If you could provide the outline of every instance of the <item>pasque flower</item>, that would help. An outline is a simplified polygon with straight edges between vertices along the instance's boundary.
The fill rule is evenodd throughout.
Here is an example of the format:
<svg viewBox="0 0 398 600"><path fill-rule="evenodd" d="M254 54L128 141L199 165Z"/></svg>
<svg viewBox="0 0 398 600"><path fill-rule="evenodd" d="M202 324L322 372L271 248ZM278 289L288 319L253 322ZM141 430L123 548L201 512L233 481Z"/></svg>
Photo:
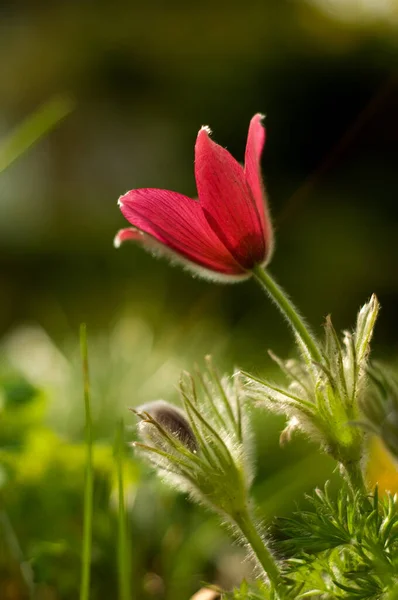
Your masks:
<svg viewBox="0 0 398 600"><path fill-rule="evenodd" d="M146 248L168 255L204 276L234 280L249 277L253 268L268 263L272 252L273 237L261 173L260 160L265 138L265 131L261 123L262 115L256 114L250 123L246 147L244 167L240 165L227 150L211 140L209 127L202 127L198 134L195 147L195 175L199 199L193 199L176 192L150 188L131 190L119 198L119 205L124 216L134 226L119 231L115 239L115 247L127 240L140 241Z"/></svg>
<svg viewBox="0 0 398 600"><path fill-rule="evenodd" d="M208 127L202 127L198 134L195 147L195 175L199 199L193 199L176 192L150 188L132 190L119 198L119 203L122 213L133 226L119 231L115 238L116 247L126 240L139 241L150 250L168 255L176 261L184 264L195 272L209 278L233 281L253 277L276 304L289 323L301 344L301 348L311 360L322 362L322 356L317 344L298 312L281 288L264 268L270 260L273 247L273 235L261 173L260 161L265 139L265 130L262 125L262 115L256 114L250 122L246 146L244 166L240 165L226 149L213 142Z"/></svg>

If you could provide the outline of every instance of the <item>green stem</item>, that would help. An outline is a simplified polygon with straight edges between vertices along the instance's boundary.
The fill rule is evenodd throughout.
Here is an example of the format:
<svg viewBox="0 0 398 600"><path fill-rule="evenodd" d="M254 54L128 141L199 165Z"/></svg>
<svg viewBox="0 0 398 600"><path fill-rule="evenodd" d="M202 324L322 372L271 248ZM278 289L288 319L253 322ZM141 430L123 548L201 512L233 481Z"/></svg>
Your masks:
<svg viewBox="0 0 398 600"><path fill-rule="evenodd" d="M125 506L124 479L123 475L124 455L124 424L122 419L119 424L117 432L116 453L117 468L118 490L118 567L119 589L119 596L120 600L130 600L132 596L129 564L130 564L130 549L128 543L128 539L127 524Z"/></svg>
<svg viewBox="0 0 398 600"><path fill-rule="evenodd" d="M286 587L283 581L281 572L279 566L260 535L259 534L256 527L253 522L248 510L244 512L240 513L234 520L249 543L259 562L263 568L278 594L278 595L281 600L286 597L287 593Z"/></svg>
<svg viewBox="0 0 398 600"><path fill-rule="evenodd" d="M260 266L255 266L252 271L253 275L258 283L263 288L278 307L281 312L288 321L294 331L303 342L312 358L316 362L322 362L322 355L315 340L309 331L299 313L293 304L285 294L282 289L271 276L271 275Z"/></svg>
<svg viewBox="0 0 398 600"><path fill-rule="evenodd" d="M85 412L85 429L86 451L86 466L84 496L84 511L83 534L82 557L82 569L80 593L80 600L89 600L90 592L90 579L92 536L93 502L93 472L92 449L92 423L90 401L90 391L88 361L87 334L86 324L82 324L80 328L80 340L83 376Z"/></svg>
<svg viewBox="0 0 398 600"><path fill-rule="evenodd" d="M360 491L365 497L368 492L365 483L362 470L359 461L354 461L343 465L346 477L351 488L354 493Z"/></svg>

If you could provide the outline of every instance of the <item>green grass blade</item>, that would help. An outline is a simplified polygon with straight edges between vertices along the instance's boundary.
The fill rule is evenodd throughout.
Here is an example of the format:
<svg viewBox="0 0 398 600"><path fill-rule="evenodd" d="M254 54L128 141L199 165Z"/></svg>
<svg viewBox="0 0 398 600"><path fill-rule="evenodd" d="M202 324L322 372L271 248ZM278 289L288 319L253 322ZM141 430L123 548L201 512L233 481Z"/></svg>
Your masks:
<svg viewBox="0 0 398 600"><path fill-rule="evenodd" d="M74 104L73 100L69 97L65 95L59 95L52 98L41 106L30 115L2 140L0 140L0 173L4 170L30 147L53 128L73 110Z"/></svg>
<svg viewBox="0 0 398 600"><path fill-rule="evenodd" d="M129 543L128 523L126 513L124 485L123 469L124 463L125 446L124 435L124 425L123 420L120 420L117 430L116 449L117 481L118 479L118 572L119 596L120 600L131 600L132 596L131 581L131 549Z"/></svg>
<svg viewBox="0 0 398 600"><path fill-rule="evenodd" d="M80 340L83 377L85 412L86 458L86 466L84 496L84 511L83 534L82 557L82 566L80 596L80 600L89 600L90 592L91 559L92 549L92 530L93 508L93 471L92 448L92 424L90 400L90 391L88 361L87 332L86 325L82 324L80 328Z"/></svg>

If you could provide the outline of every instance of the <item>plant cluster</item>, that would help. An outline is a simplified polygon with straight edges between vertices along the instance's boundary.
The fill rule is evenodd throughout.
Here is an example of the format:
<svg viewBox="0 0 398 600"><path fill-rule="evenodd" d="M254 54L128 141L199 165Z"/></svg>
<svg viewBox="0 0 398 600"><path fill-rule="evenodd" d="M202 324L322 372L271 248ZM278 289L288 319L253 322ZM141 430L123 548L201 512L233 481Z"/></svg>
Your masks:
<svg viewBox="0 0 398 600"><path fill-rule="evenodd" d="M377 490L368 489L365 477L368 432L379 435L393 454L397 455L398 442L397 419L397 388L381 369L375 369L369 364L370 344L379 309L377 298L373 295L358 313L355 330L344 332L341 340L328 316L325 326L325 339L322 344L313 334L291 301L265 268L272 256L273 236L260 167L260 159L265 137L260 115L255 115L250 124L243 168L226 150L211 141L209 128L200 129L195 148L195 171L199 200L194 200L173 192L151 189L131 190L118 201L122 211L133 227L119 231L115 241L117 246L126 240L138 240L150 250L166 254L200 275L222 280L237 280L253 277L275 303L286 319L297 341L298 355L295 359L282 360L270 353L285 375L287 385L283 386L246 372L220 378L209 361L207 374L183 375L179 388L184 411L162 401L147 404L135 411L139 419L138 431L142 441L134 443L137 450L148 458L164 480L214 511L244 545L257 564L253 583L242 582L240 589L219 594L231 599L357 598L391 600L398 596L398 515L396 498L390 495L380 498ZM249 489L253 475L249 407L253 405L286 415L287 423L280 440L286 444L296 429L319 443L320 450L335 459L342 478L341 489L334 494L326 484L324 491L315 490L308 510L298 510L293 519L278 519L272 531L260 520Z"/></svg>
<svg viewBox="0 0 398 600"><path fill-rule="evenodd" d="M260 166L265 134L260 113L250 123L243 166L212 140L209 127L200 128L195 147L195 175L199 199L189 198L179 193L151 188L129 191L119 199L119 207L131 226L116 234L115 245L135 240L157 255L164 254L201 277L228 282L254 279L283 314L297 344L296 357L282 360L269 351L285 380L284 385L242 370L221 376L208 356L205 371L183 372L178 385L181 408L160 399L131 409L137 417L138 441L133 442L136 455L150 463L164 482L206 508L243 549L253 567L253 576L240 582L235 589L223 589L213 580L195 595L194 600L273 600L316 599L398 600L398 497L369 486L365 477L369 436L378 436L394 461L398 459L398 383L393 372L370 361L370 345L380 305L374 294L359 311L354 329L339 335L328 316L323 341L314 335L295 306L268 271L275 241ZM121 600L159 595L169 586L168 597L183 596L179 567L194 578L199 554L204 567L203 547L215 549L214 522L194 524L194 538L177 548L178 529L163 536L165 570L173 572L167 580L149 572L151 527L163 528L165 511L172 519L177 498L149 516L129 499L143 489L146 508L158 501L151 487L146 491L136 465L127 459L123 422L119 423L114 448L93 442L94 437L86 330L82 325L80 338L83 369L85 415L85 444L67 442L44 421L46 392L24 380L10 381L0 373L0 395L3 423L0 441L0 484L1 496L0 597L49 597L55 588L65 597L77 597L71 571L81 570L80 600L112 596L116 587ZM253 420L260 409L286 416L286 425L279 438L283 445L298 431L317 443L320 451L335 461L340 483L338 490L328 483L307 496L291 518L274 517L267 523L253 497L255 440ZM107 571L106 585L98 591L91 580L92 569L107 570L115 557L100 551L102 541L118 549L114 570ZM69 111L69 103L51 103L49 126ZM131 573L133 561L137 571L150 575L139 588ZM12 137L2 169L17 157ZM12 570L18 571L18 577L5 568L6 548L13 554ZM30 548L22 548L17 540L24 529L32 543ZM83 528L76 520L84 485ZM62 356L61 364L64 384L71 366ZM56 542L43 540L50 530L56 530ZM42 505L44 517L39 519L31 506ZM61 510L64 520L55 527L55 514ZM116 356L119 368L130 350ZM114 515L109 523L109 497Z"/></svg>

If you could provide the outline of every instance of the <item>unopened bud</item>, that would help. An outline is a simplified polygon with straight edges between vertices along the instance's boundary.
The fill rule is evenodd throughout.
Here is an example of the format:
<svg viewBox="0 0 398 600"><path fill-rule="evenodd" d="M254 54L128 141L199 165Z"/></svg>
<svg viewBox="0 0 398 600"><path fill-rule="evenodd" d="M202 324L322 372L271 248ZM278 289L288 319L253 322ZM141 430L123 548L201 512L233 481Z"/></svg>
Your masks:
<svg viewBox="0 0 398 600"><path fill-rule="evenodd" d="M246 424L245 405L241 403L239 386L219 377L215 369L210 366L207 376L198 373L198 382L189 374L184 374L180 382L181 399L184 406L185 412L166 402L157 401L146 404L133 411L141 420L138 426L141 441L135 442L134 446L150 460L164 480L181 491L188 492L195 500L203 503L234 522L239 515L244 513L248 504L248 492L252 479L251 466L246 451Z"/></svg>
<svg viewBox="0 0 398 600"><path fill-rule="evenodd" d="M144 418L148 415L155 421L168 433L176 438L192 452L197 452L197 442L194 434L183 412L176 407L162 400L158 400L146 404L139 407L135 412L143 419L139 426L142 437L152 442L155 434L157 435L154 424Z"/></svg>

